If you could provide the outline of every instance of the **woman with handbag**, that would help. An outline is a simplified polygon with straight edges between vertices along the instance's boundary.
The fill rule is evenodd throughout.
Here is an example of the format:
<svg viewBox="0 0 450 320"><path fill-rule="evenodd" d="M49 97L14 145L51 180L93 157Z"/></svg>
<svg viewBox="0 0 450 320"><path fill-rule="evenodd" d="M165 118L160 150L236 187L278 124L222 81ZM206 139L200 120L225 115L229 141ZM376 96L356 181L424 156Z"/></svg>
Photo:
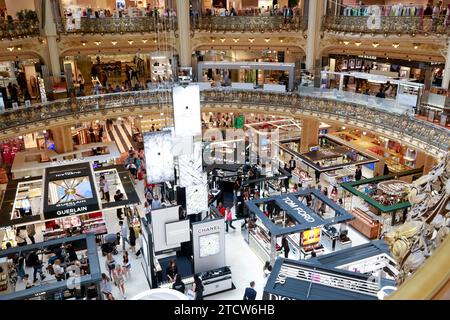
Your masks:
<svg viewBox="0 0 450 320"><path fill-rule="evenodd" d="M115 300L112 294L112 287L110 278L104 273L102 273L102 280L100 284L101 290L107 300Z"/></svg>
<svg viewBox="0 0 450 320"><path fill-rule="evenodd" d="M126 299L124 283L125 283L124 273L127 271L123 270L119 263L117 264L114 277L114 282L117 287L118 287L123 296L124 301Z"/></svg>

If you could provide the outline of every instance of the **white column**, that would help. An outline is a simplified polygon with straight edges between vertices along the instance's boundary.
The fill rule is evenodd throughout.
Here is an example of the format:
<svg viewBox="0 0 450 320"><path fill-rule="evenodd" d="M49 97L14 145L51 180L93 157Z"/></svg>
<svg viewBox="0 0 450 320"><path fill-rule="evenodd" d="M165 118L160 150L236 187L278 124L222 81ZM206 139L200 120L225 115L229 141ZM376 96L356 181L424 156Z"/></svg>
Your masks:
<svg viewBox="0 0 450 320"><path fill-rule="evenodd" d="M306 69L313 72L314 70L314 64L318 49L319 36L320 32L320 22L321 20L323 0L309 0L308 7L308 27L307 34L306 57Z"/></svg>
<svg viewBox="0 0 450 320"><path fill-rule="evenodd" d="M47 39L48 51L50 64L49 68L53 76L60 75L61 71L60 60L60 54L57 41L56 42L57 35L57 31L52 8L52 4L50 0L46 0L45 7L45 19L44 34Z"/></svg>
<svg viewBox="0 0 450 320"><path fill-rule="evenodd" d="M178 21L179 43L179 47L180 65L183 67L191 67L191 58L192 54L190 34L190 24L189 5L189 1L183 0L177 0L177 13Z"/></svg>
<svg viewBox="0 0 450 320"><path fill-rule="evenodd" d="M443 78L442 83L442 88L449 89L450 73L450 40L447 45L447 52L446 61L445 65Z"/></svg>

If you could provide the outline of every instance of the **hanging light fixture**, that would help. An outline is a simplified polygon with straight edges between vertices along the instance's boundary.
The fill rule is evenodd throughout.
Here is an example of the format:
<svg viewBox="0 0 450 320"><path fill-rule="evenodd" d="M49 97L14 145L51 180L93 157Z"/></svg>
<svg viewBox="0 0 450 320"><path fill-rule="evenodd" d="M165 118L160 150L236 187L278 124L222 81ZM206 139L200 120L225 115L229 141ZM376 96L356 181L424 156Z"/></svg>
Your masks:
<svg viewBox="0 0 450 320"><path fill-rule="evenodd" d="M270 38L266 38L264 39L267 44L270 40Z"/></svg>
<svg viewBox="0 0 450 320"><path fill-rule="evenodd" d="M239 40L238 38L233 38L233 40L236 44Z"/></svg>
<svg viewBox="0 0 450 320"><path fill-rule="evenodd" d="M373 42L372 45L375 49L376 48L379 46L379 43L377 42Z"/></svg>
<svg viewBox="0 0 450 320"><path fill-rule="evenodd" d="M357 47L361 46L362 42L360 41L356 41L355 44Z"/></svg>
<svg viewBox="0 0 450 320"><path fill-rule="evenodd" d="M343 45L347 45L345 46L349 45L350 42L346 40L342 42L345 44Z"/></svg>
<svg viewBox="0 0 450 320"><path fill-rule="evenodd" d="M397 49L400 45L399 43L393 43L392 46Z"/></svg>
<svg viewBox="0 0 450 320"><path fill-rule="evenodd" d="M144 44L147 43L148 40L146 39L142 39L142 41Z"/></svg>
<svg viewBox="0 0 450 320"><path fill-rule="evenodd" d="M101 43L101 41L96 41L94 42L98 47Z"/></svg>
<svg viewBox="0 0 450 320"><path fill-rule="evenodd" d="M114 47L117 43L117 41L111 41L111 42Z"/></svg>
<svg viewBox="0 0 450 320"><path fill-rule="evenodd" d="M253 43L255 40L255 38L250 38L248 39L250 43Z"/></svg>
<svg viewBox="0 0 450 320"><path fill-rule="evenodd" d="M86 42L84 40L82 43L82 46L86 46Z"/></svg>

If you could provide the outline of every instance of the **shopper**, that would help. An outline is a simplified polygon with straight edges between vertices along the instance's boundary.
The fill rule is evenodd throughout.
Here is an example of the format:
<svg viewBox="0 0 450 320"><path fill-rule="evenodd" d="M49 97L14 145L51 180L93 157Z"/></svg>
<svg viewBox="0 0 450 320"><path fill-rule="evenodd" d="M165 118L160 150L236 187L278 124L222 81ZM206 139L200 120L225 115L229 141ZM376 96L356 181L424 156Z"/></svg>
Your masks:
<svg viewBox="0 0 450 320"><path fill-rule="evenodd" d="M125 287L124 285L125 281L124 274L125 272L120 265L121 264L117 264L115 271L114 278L114 282L117 287L118 287L120 292L122 293L124 301L126 298L125 291Z"/></svg>
<svg viewBox="0 0 450 320"><path fill-rule="evenodd" d="M161 203L158 196L159 195L155 195L152 202L151 207L152 210L161 208Z"/></svg>
<svg viewBox="0 0 450 320"><path fill-rule="evenodd" d="M385 92L382 86L379 90L379 91L376 95L377 98L384 98L386 97Z"/></svg>
<svg viewBox="0 0 450 320"><path fill-rule="evenodd" d="M244 296L243 300L256 300L257 293L255 289L254 290L255 284L255 282L253 281L250 282L250 287L247 287L245 290Z"/></svg>
<svg viewBox="0 0 450 320"><path fill-rule="evenodd" d="M27 260L27 264L32 267L33 267L33 282L36 282L37 280L37 273L41 274L40 275L41 281L45 279L47 277L43 274L42 269L42 261L40 260L38 255L36 251L33 251L28 255Z"/></svg>
<svg viewBox="0 0 450 320"><path fill-rule="evenodd" d="M61 261L60 259L56 259L52 267L53 269L54 275L57 281L61 281L65 279L64 273L64 269L61 265Z"/></svg>
<svg viewBox="0 0 450 320"><path fill-rule="evenodd" d="M202 281L198 275L196 273L194 276L194 282L192 288L193 293L194 291L195 296L195 300L203 300L203 296L204 286Z"/></svg>
<svg viewBox="0 0 450 320"><path fill-rule="evenodd" d="M144 205L144 211L145 215L150 214L151 212L151 208L150 204L146 201ZM147 193L150 194L150 192Z"/></svg>
<svg viewBox="0 0 450 320"><path fill-rule="evenodd" d="M19 247L27 245L26 238L27 237L23 235L22 230L24 229L18 228L16 230L15 240L17 244Z"/></svg>
<svg viewBox="0 0 450 320"><path fill-rule="evenodd" d="M217 208L222 216L225 217L226 209L223 205L223 203L221 202L219 202Z"/></svg>
<svg viewBox="0 0 450 320"><path fill-rule="evenodd" d="M136 238L135 231L133 227L131 225L129 228L129 242L131 253L135 254Z"/></svg>
<svg viewBox="0 0 450 320"><path fill-rule="evenodd" d="M286 258L290 257L289 256L290 249L288 241L286 237L287 236L283 236L282 238L282 242L281 247L283 248L284 252L284 257Z"/></svg>
<svg viewBox="0 0 450 320"><path fill-rule="evenodd" d="M291 173L295 170L296 166L296 161L293 156L292 156L289 162L289 166L290 172Z"/></svg>
<svg viewBox="0 0 450 320"><path fill-rule="evenodd" d="M119 225L121 229L122 245L123 251L125 251L126 247L125 243L127 242L129 245L128 234L128 228L126 224L125 225L123 221L119 221Z"/></svg>
<svg viewBox="0 0 450 320"><path fill-rule="evenodd" d="M123 192L122 194L121 190L117 190L115 195L114 196L114 201L117 202L122 201L124 197ZM116 212L117 216L117 217L119 220L123 220L123 213L122 208L118 208Z"/></svg>
<svg viewBox="0 0 450 320"><path fill-rule="evenodd" d="M171 282L175 281L176 277L177 273L178 275L178 270L176 264L177 263L173 260L170 260L167 268L166 269L166 275L169 282Z"/></svg>
<svg viewBox="0 0 450 320"><path fill-rule="evenodd" d="M357 181L361 180L362 176L362 171L361 166L358 165L355 172L355 180Z"/></svg>
<svg viewBox="0 0 450 320"><path fill-rule="evenodd" d="M316 183L317 185L320 181L320 177L321 173L318 169L315 169L315 175ZM318 161L316 164L318 168L320 168L320 164Z"/></svg>
<svg viewBox="0 0 450 320"><path fill-rule="evenodd" d="M102 273L102 279L100 285L101 291L104 295L107 301L108 300L115 300L112 294L112 287L110 278L104 273Z"/></svg>
<svg viewBox="0 0 450 320"><path fill-rule="evenodd" d="M123 261L122 268L124 276L128 279L131 278L131 264L129 260L129 256L127 251L124 251L123 254Z"/></svg>
<svg viewBox="0 0 450 320"><path fill-rule="evenodd" d="M337 203L338 195L338 190L336 186L334 186L331 192L331 197L333 201Z"/></svg>
<svg viewBox="0 0 450 320"><path fill-rule="evenodd" d="M384 164L383 175L389 175L390 171L388 166L386 163Z"/></svg>
<svg viewBox="0 0 450 320"><path fill-rule="evenodd" d="M185 292L185 285L180 274L177 274L175 280L175 281L172 286L172 289L176 290L184 294Z"/></svg>
<svg viewBox="0 0 450 320"><path fill-rule="evenodd" d="M108 253L106 257L105 264L106 270L108 270L109 274L109 275L111 278L114 274L116 266L116 262L112 254L110 253Z"/></svg>
<svg viewBox="0 0 450 320"><path fill-rule="evenodd" d="M104 199L108 202L110 202L109 183L106 178L102 175L101 177L100 175L100 185L102 189L104 197Z"/></svg>
<svg viewBox="0 0 450 320"><path fill-rule="evenodd" d="M230 226L233 230L237 229L232 225L232 220L233 220L231 208L227 207L226 210L226 217L225 221L226 225L226 231L227 233Z"/></svg>
<svg viewBox="0 0 450 320"><path fill-rule="evenodd" d="M35 239L34 237L36 233L35 229L35 225L33 224L28 224L26 228L28 237L33 245L34 243L35 245Z"/></svg>
<svg viewBox="0 0 450 320"><path fill-rule="evenodd" d="M88 131L89 131L90 141L90 143L95 143L96 139L95 141L95 136L94 129L91 127L93 126L91 126Z"/></svg>
<svg viewBox="0 0 450 320"><path fill-rule="evenodd" d="M270 262L268 261L266 261L264 267L263 266L263 271L264 277L267 277L270 272L268 272L269 267L271 267Z"/></svg>

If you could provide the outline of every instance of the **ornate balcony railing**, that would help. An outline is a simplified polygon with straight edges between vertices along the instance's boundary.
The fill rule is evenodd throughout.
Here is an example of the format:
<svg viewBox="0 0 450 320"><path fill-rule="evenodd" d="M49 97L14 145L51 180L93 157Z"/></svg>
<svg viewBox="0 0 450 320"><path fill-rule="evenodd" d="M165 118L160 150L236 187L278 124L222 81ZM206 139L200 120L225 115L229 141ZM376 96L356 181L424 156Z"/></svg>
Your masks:
<svg viewBox="0 0 450 320"><path fill-rule="evenodd" d="M5 21L0 24L0 38L3 39L24 38L27 37L39 36L40 33L38 20L25 20L21 21L17 20L13 20L11 21Z"/></svg>
<svg viewBox="0 0 450 320"><path fill-rule="evenodd" d="M192 18L191 21L192 28L199 31L220 32L260 32L258 33L270 32L295 31L295 32L307 30L307 20L300 16L293 17L291 20L286 20L281 16L230 16L206 16L198 18Z"/></svg>
<svg viewBox="0 0 450 320"><path fill-rule="evenodd" d="M398 34L402 35L407 34L413 35L420 34L429 34L444 35L448 34L450 30L446 24L444 18L437 19L433 22L431 18L397 16L380 16L375 18L371 16L324 16L322 21L322 30L327 31L350 33L381 34L387 35L392 34ZM378 23L376 19L379 19Z"/></svg>
<svg viewBox="0 0 450 320"><path fill-rule="evenodd" d="M64 23L66 32L71 33L126 33L165 32L177 30L178 26L176 17L167 18L141 17L106 18L92 18L82 17L78 27L76 23L68 22L66 19Z"/></svg>
<svg viewBox="0 0 450 320"><path fill-rule="evenodd" d="M293 115L318 117L342 122L372 130L397 138L430 151L448 152L450 142L450 131L445 128L417 119L411 115L394 113L345 101L337 101L332 99L303 96L297 93L277 93L258 91L221 90L201 91L201 101L204 106L220 108L230 106L239 109L259 109L263 111L286 113ZM61 100L49 103L8 111L0 115L0 135L13 132L18 134L22 130L28 130L30 125L42 122L47 126L54 125L56 120L68 117L75 119L91 114L100 112L106 115L109 110L136 112L133 108L138 108L143 112L170 107L172 99L170 90L152 90L110 94Z"/></svg>

